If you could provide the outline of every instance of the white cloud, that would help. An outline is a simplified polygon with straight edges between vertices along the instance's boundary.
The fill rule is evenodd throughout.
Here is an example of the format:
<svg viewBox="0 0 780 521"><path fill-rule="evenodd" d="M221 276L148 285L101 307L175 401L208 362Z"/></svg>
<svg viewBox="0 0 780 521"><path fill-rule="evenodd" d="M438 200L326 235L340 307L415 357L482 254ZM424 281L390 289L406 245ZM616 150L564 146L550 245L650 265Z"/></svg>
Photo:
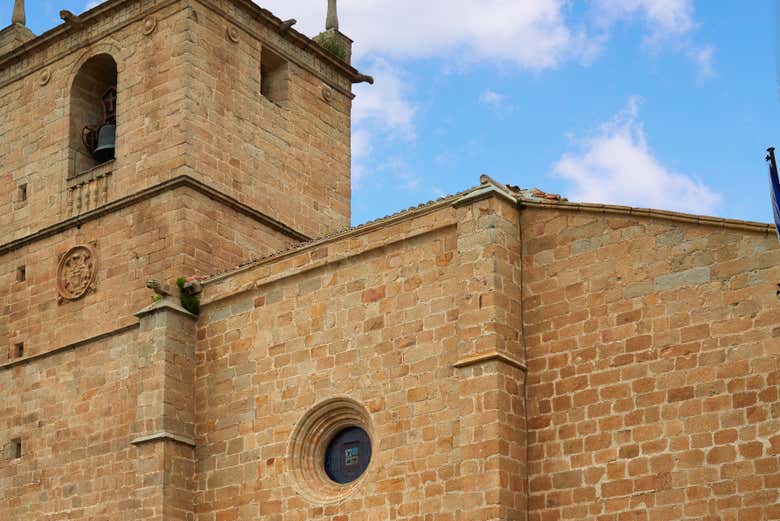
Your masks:
<svg viewBox="0 0 780 521"><path fill-rule="evenodd" d="M593 0L592 9L595 25L602 30L601 46L608 39L607 35L615 23L639 18L648 28L643 40L647 47L656 50L666 46L684 55L697 67L700 79L710 77L714 74L713 67L714 48L710 45L699 45L693 42L692 36L698 25L695 21L693 0Z"/></svg>
<svg viewBox="0 0 780 521"><path fill-rule="evenodd" d="M360 70L376 77L375 86L357 85L353 112L353 144L360 149L353 151L353 174L358 189L370 179L376 185L380 169L386 174L402 172L395 177L410 189L418 185L407 165L389 164L386 157L384 167L371 155L372 145L396 139L415 140L417 105L413 100L413 84L404 76L404 64L425 59L438 59L454 70L485 63L497 67L531 71L550 70L572 61L586 64L596 58L607 43L616 24L636 20L644 25L644 44L653 50L668 48L683 55L698 67L700 78L713 75L713 47L693 45L691 36L697 27L694 17L693 0L590 0L590 14L577 22L571 20L571 0L366 0L339 0L340 29L355 40L353 60ZM630 124L593 138L591 150L582 158L590 162L585 165L572 164L568 155L558 165L561 175L571 175L573 181L597 174L611 176L618 182L628 179L619 160L634 160L652 175L642 182L663 182L664 189L649 187L645 194L665 193L667 189L680 194L683 209L708 211L717 204L717 195L692 179L667 171L649 154L641 127L634 117ZM322 0L256 0L281 18L298 18L297 30L312 36L324 30L327 1ZM577 186L583 200L597 200L603 195L623 202L652 201L651 206L670 207L666 198L632 200L632 188L642 183L628 182L627 186L610 187L605 194L593 193L586 183ZM493 110L510 110L500 92L486 91L479 100ZM601 157L611 151L622 155L614 158Z"/></svg>
<svg viewBox="0 0 780 521"><path fill-rule="evenodd" d="M489 89L480 96L479 100L481 104L487 105L494 108L498 108L502 106L506 101L506 96L503 95Z"/></svg>
<svg viewBox="0 0 780 521"><path fill-rule="evenodd" d="M566 196L575 201L603 203L667 209L702 214L715 214L722 201L722 195L714 191L699 180L687 175L672 171L661 163L652 153L639 115L640 98L632 97L625 109L599 128L594 135L583 140L581 151L564 155L553 167L553 173L568 181L570 186Z"/></svg>
<svg viewBox="0 0 780 521"><path fill-rule="evenodd" d="M696 65L699 72L699 77L702 79L710 78L715 74L713 64L714 47L711 45L707 45L702 47L689 47L686 51L687 56Z"/></svg>
<svg viewBox="0 0 780 521"><path fill-rule="evenodd" d="M101 4L107 0L92 0L86 3L85 10L88 10L93 8Z"/></svg>
<svg viewBox="0 0 780 521"><path fill-rule="evenodd" d="M570 12L570 0L428 0L340 0L339 7L341 29L355 40L355 57L358 62L366 55L377 55L393 60L401 60L445 57L459 65L487 61L513 65L526 70L541 70L554 68L567 61L591 61L609 38L609 32L615 24L634 19L646 24L645 42L655 46L668 43L687 56L708 48L692 45L689 38L696 28L693 0L590 0L590 17L576 25L567 16ZM299 22L296 28L309 35L315 35L324 29L326 4L325 0L255 0L282 18L295 17Z"/></svg>
<svg viewBox="0 0 780 521"><path fill-rule="evenodd" d="M375 85L362 84L355 86L356 101L353 107L352 120L353 127L352 138L352 173L354 189L360 190L380 169L372 159L373 142L381 140L395 140L413 141L416 136L414 121L417 108L410 100L409 84L401 70L382 59L366 59L376 80ZM385 175L396 178L398 184L414 190L419 182L410 182L412 170L407 164L400 165L396 162L383 167Z"/></svg>
<svg viewBox="0 0 780 521"><path fill-rule="evenodd" d="M360 84L355 87L356 101L353 108L353 124L358 128L365 128L370 125L382 127L397 136L407 139L415 138L414 119L417 108L410 100L409 83L405 78L401 70L384 59L378 58L367 60L367 66L376 80L374 85Z"/></svg>
<svg viewBox="0 0 780 521"><path fill-rule="evenodd" d="M355 41L355 56L358 60L367 55L379 55L393 59L415 59L457 55L459 60L466 63L481 60L489 60L513 63L523 68L539 70L554 67L577 52L576 37L567 26L564 14L564 0L442 0L413 1L409 0L342 0L339 4L340 28ZM259 0L260 4L282 17L294 17L299 20L298 29L310 35L318 34L324 27L326 2L322 0L302 0L292 3L287 0Z"/></svg>
<svg viewBox="0 0 780 521"><path fill-rule="evenodd" d="M646 37L651 40L668 38L675 35L680 35L690 32L695 26L693 18L693 0L595 0L593 6L594 12L599 23L603 26L610 26L623 19L634 16L638 16L645 20L650 30L650 34Z"/></svg>

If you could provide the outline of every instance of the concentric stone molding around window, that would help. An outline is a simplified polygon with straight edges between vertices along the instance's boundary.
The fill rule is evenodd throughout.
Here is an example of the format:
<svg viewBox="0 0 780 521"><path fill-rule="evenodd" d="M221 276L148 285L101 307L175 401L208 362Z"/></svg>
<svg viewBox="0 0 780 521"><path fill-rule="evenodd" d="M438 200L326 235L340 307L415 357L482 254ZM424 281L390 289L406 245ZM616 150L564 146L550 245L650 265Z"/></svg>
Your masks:
<svg viewBox="0 0 780 521"><path fill-rule="evenodd" d="M344 485L336 483L327 476L324 468L325 454L330 441L341 431L350 427L359 427L366 431L374 446L378 446L375 440L368 410L353 399L340 397L327 400L316 405L303 416L292 433L288 449L289 473L294 486L303 497L312 503L325 504L335 503L344 500L364 484L371 472L373 465L373 460L364 474L354 482Z"/></svg>

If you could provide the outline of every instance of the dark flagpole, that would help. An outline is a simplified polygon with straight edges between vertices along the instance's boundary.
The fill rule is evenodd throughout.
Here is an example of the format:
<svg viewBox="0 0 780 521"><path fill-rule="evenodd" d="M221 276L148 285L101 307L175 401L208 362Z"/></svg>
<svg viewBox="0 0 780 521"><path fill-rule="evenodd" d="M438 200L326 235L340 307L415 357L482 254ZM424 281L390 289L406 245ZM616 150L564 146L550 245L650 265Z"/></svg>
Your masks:
<svg viewBox="0 0 780 521"><path fill-rule="evenodd" d="M769 168L770 191L770 195L772 206L774 220L777 230L778 238L780 241L780 182L775 155L775 148L770 146L767 150L766 162L767 160Z"/></svg>

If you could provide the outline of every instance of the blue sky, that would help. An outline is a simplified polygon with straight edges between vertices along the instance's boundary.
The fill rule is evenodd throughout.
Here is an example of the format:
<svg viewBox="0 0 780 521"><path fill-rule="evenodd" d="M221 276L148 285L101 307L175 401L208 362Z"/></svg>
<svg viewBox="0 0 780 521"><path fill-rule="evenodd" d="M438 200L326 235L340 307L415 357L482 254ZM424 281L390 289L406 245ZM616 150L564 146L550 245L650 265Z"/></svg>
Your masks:
<svg viewBox="0 0 780 521"><path fill-rule="evenodd" d="M481 172L511 184L563 194L571 200L653 207L765 222L771 222L764 157L766 146L780 144L780 110L775 53L777 12L772 1L614 0L340 0L341 31L355 39L355 66L377 78L375 86L358 85L353 117L353 222L357 224L477 184ZM324 26L326 0L257 0L282 18L298 18L298 29L312 36ZM38 34L59 24L58 10L84 11L87 0L27 0L29 27ZM2 0L0 19L10 20L12 0Z"/></svg>

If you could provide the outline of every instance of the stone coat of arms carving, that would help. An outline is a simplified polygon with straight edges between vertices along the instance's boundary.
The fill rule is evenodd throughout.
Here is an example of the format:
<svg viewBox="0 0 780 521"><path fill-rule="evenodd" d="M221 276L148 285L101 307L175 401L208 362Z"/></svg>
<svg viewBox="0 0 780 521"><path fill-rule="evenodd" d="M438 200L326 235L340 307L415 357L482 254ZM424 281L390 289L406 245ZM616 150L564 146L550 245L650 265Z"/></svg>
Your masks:
<svg viewBox="0 0 780 521"><path fill-rule="evenodd" d="M57 274L57 287L60 297L60 303L64 300L76 300L84 296L89 290L95 290L95 282L97 270L97 258L94 249L85 245L80 245L69 250L60 258Z"/></svg>

